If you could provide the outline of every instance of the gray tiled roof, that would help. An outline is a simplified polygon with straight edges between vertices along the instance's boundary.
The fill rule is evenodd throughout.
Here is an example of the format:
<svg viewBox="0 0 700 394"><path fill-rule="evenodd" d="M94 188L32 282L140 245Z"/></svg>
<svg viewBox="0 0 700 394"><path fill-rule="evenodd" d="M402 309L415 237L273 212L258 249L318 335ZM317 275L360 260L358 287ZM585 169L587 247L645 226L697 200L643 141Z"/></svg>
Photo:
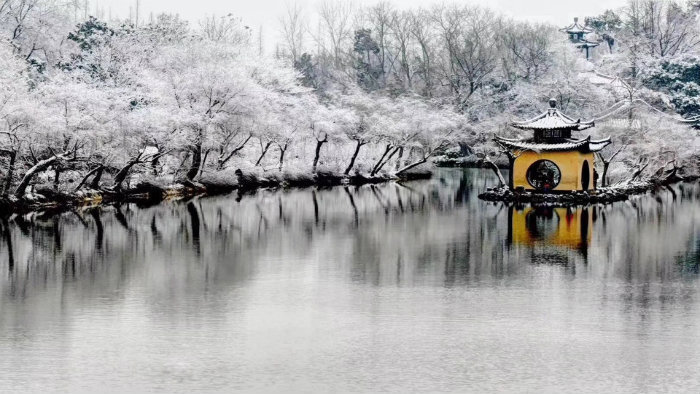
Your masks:
<svg viewBox="0 0 700 394"><path fill-rule="evenodd" d="M511 123L512 126L524 130L560 130L564 129L569 130L584 130L595 126L593 121L583 122L580 120L575 120L562 113L556 108L549 108L546 112L534 118L524 121L516 121Z"/></svg>
<svg viewBox="0 0 700 394"><path fill-rule="evenodd" d="M601 150L611 143L611 139L609 137L602 140L591 140L590 136L584 139L576 140L571 139L564 142L552 143L537 143L531 140L510 139L496 136L495 141L505 147L516 150L541 152L544 151L571 151L576 150L584 152L596 152Z"/></svg>
<svg viewBox="0 0 700 394"><path fill-rule="evenodd" d="M592 29L585 26L580 25L577 19L575 19L574 23L560 30L569 33L590 33L594 31Z"/></svg>

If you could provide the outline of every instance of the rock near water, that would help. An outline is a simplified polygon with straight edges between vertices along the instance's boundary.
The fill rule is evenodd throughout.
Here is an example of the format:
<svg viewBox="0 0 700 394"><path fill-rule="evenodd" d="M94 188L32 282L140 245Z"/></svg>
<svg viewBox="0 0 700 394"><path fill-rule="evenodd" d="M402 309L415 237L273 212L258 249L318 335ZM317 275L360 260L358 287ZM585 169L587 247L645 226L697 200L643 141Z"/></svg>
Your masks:
<svg viewBox="0 0 700 394"><path fill-rule="evenodd" d="M602 188L591 191L578 191L555 193L543 193L527 191L513 191L506 187L489 188L486 192L480 194L479 198L489 201L518 202L525 203L567 205L583 205L595 203L609 203L617 201L627 200L629 196L639 194L645 193L654 189L657 185L650 182L639 182Z"/></svg>

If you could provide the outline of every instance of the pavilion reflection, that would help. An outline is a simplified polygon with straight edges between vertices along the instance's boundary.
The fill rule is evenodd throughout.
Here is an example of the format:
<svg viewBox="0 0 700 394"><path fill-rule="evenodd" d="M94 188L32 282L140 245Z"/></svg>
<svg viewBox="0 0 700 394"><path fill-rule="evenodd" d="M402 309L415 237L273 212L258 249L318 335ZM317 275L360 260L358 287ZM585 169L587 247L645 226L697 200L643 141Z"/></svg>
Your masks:
<svg viewBox="0 0 700 394"><path fill-rule="evenodd" d="M519 206L510 206L509 211L509 227L508 231L510 244L530 246L558 246L577 251L585 255L588 249L592 235L592 224L595 216L592 208L574 207Z"/></svg>

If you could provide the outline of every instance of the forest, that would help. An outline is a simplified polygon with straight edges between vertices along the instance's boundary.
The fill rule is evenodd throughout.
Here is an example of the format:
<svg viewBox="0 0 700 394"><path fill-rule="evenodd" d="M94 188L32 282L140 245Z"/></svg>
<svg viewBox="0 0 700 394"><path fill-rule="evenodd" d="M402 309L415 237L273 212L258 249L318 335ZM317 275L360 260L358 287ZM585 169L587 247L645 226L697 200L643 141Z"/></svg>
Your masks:
<svg viewBox="0 0 700 394"><path fill-rule="evenodd" d="M588 60L560 29L573 21L561 21L561 26L513 20L483 7L455 3L410 10L386 1L364 8L347 1L325 1L306 8L291 2L277 16L280 41L266 51L261 33L234 15L211 16L194 24L170 13L115 20L77 0L0 0L0 186L4 200L34 199L53 193L121 192L145 183L165 188L171 185L234 184L237 172L282 183L313 183L318 175L385 179L403 176L440 157L504 159L492 136L522 136L507 122L530 118L545 109L549 98L557 98L563 111L574 117L595 120L594 137L612 137L614 144L599 156L603 183L652 178L669 169L688 175L699 174L696 117L700 116L700 1L630 0L624 7L595 15L580 15L581 22L594 31L588 38L599 43L594 57Z"/></svg>

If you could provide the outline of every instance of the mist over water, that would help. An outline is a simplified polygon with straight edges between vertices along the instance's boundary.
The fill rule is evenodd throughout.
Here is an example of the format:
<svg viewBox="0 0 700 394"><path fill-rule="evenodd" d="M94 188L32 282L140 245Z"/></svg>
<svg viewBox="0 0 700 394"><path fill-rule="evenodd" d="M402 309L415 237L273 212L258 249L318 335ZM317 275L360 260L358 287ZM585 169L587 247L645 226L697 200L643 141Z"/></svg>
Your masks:
<svg viewBox="0 0 700 394"><path fill-rule="evenodd" d="M496 182L490 172L479 170L440 170L432 180L372 186L260 191L254 194L207 197L143 207L132 204L51 215L34 214L3 221L0 246L0 391L88 391L99 389L118 391L436 391L698 391L700 359L700 186L684 184L616 204L575 209L514 207L480 201L476 195Z"/></svg>

